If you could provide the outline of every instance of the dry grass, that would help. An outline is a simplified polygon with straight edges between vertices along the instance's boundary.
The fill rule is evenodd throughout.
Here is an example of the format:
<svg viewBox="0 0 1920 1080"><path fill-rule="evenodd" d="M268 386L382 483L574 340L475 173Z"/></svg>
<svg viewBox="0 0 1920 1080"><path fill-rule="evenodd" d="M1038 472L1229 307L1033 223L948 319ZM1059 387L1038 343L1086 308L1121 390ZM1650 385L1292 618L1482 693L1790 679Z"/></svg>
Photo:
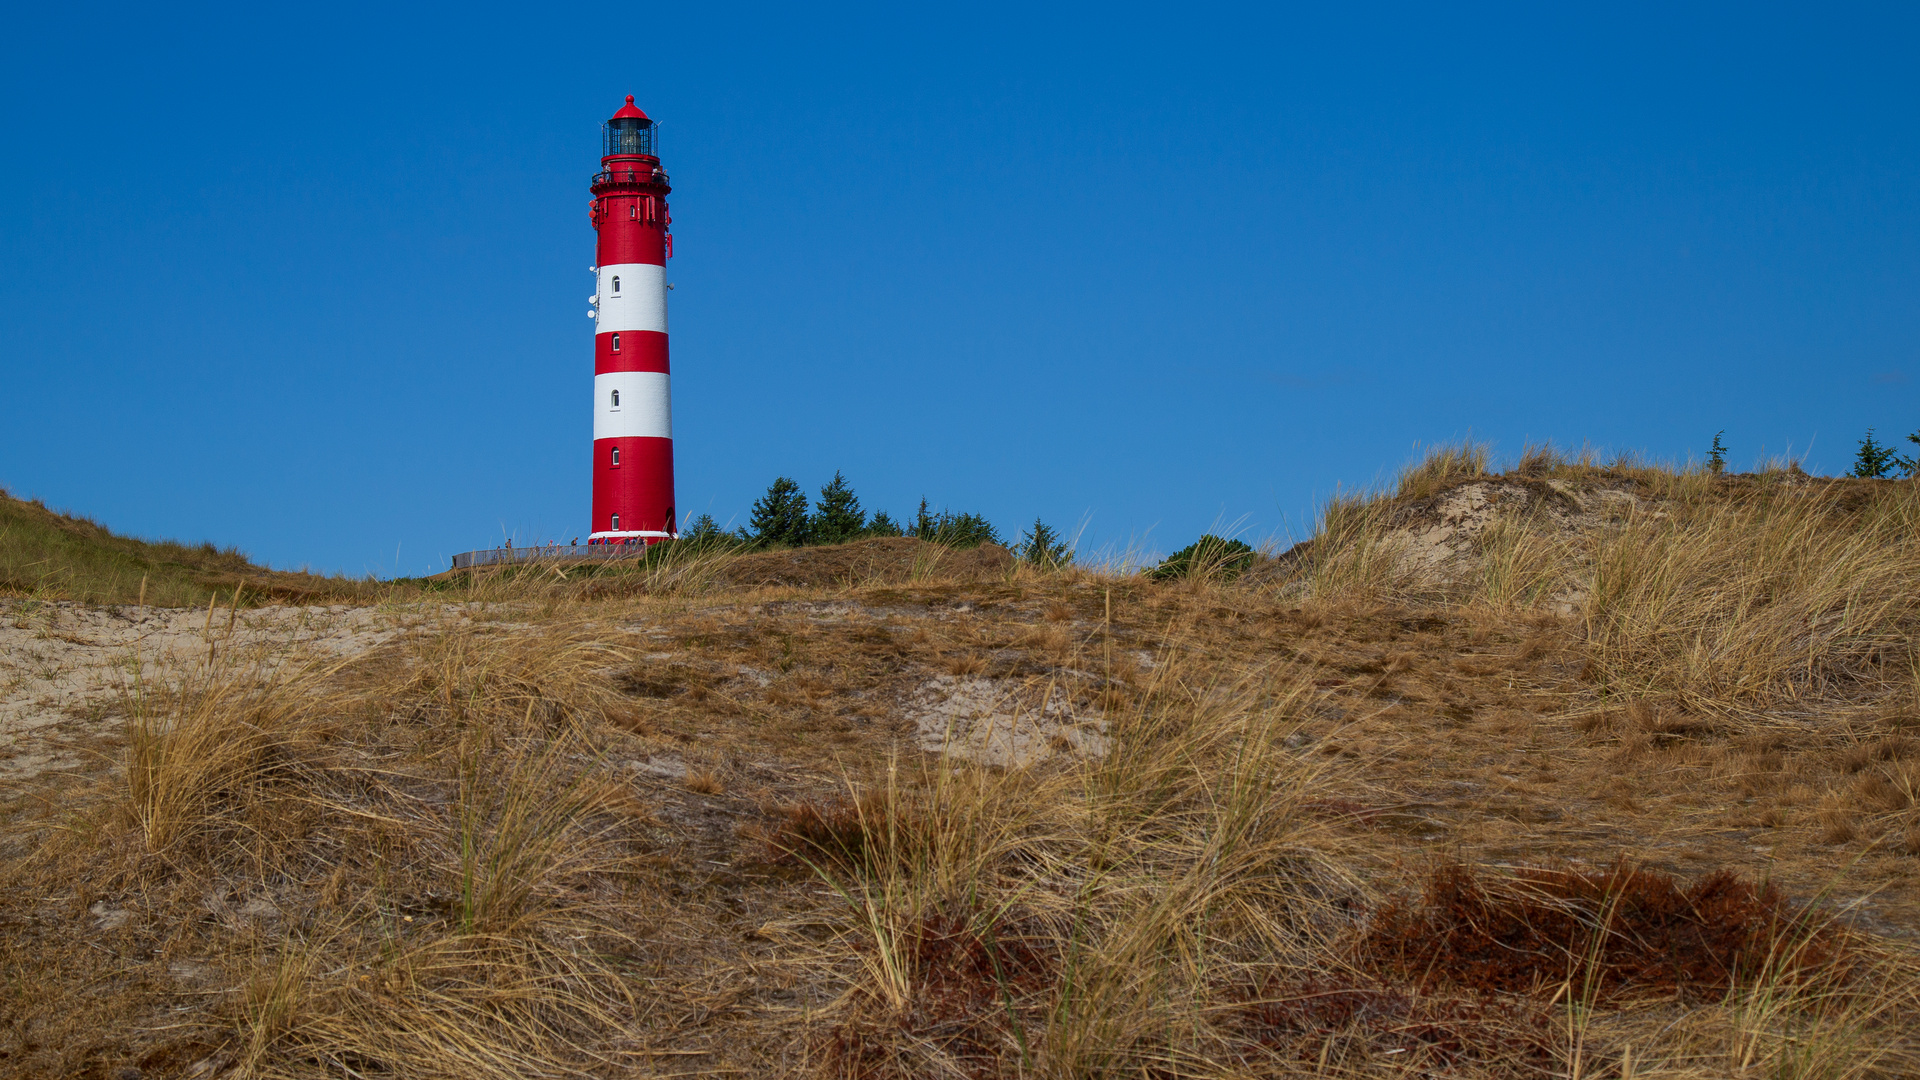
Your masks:
<svg viewBox="0 0 1920 1080"><path fill-rule="evenodd" d="M1304 556L1300 575L1309 596L1322 603L1371 603L1401 596L1412 590L1415 578L1404 563L1408 542L1392 529L1392 503L1370 493L1336 494L1324 507L1314 538Z"/></svg>
<svg viewBox="0 0 1920 1080"><path fill-rule="evenodd" d="M188 845L202 848L228 840L258 813L258 795L284 775L284 751L299 739L302 715L295 706L302 681L261 669L239 670L224 664L193 672L182 686L134 686L128 700L129 746L124 807L148 853L165 857Z"/></svg>
<svg viewBox="0 0 1920 1080"><path fill-rule="evenodd" d="M1868 498L1840 486L1804 491L1763 489L1635 517L1595 546L1585 621L1597 675L1617 693L1670 696L1690 708L1707 710L1835 698L1863 685L1882 686L1907 675L1914 657L1912 644L1920 613L1920 484L1888 484Z"/></svg>
<svg viewBox="0 0 1920 1080"><path fill-rule="evenodd" d="M1552 531L1536 518L1515 520L1503 518L1497 519L1479 540L1480 580L1474 583L1474 601L1499 609L1539 609L1569 586L1569 571L1579 558L1575 545Z"/></svg>
<svg viewBox="0 0 1920 1080"><path fill-rule="evenodd" d="M1311 546L1234 581L1048 570L903 542L748 557L687 553L604 568L524 567L390 589L387 602L462 611L334 668L246 667L222 658L127 693L128 737L93 775L50 778L16 800L0 857L13 888L0 898L0 1074L27 1076L621 1076L738 1072L849 1077L1340 1076L1886 1077L1915 1074L1916 961L1904 938L1920 928L1920 661L1913 650L1914 502L1910 487L1812 483L1792 474L1714 479L1535 447L1503 478L1469 447L1409 471L1396 497L1342 499ZM923 751L911 707L956 677L1103 722L1102 754L1066 746L1009 769ZM1538 495L1473 539L1469 572L1435 582L1405 564L1407 510L1496 478ZM1603 486L1636 499L1569 530L1567 509Z"/></svg>
<svg viewBox="0 0 1920 1080"><path fill-rule="evenodd" d="M1491 459L1491 448L1488 444L1475 442L1470 438L1458 444L1444 444L1429 449L1418 456L1416 460L1402 469L1397 479L1395 494L1401 498L1423 498L1463 481L1487 475ZM1536 466L1543 453L1551 453L1550 448L1530 448L1522 459L1522 469Z"/></svg>
<svg viewBox="0 0 1920 1080"><path fill-rule="evenodd" d="M1337 496L1327 504L1314 539L1280 574L1302 595L1322 603L1382 602L1536 610L1554 605L1579 611L1591 675L1608 694L1674 702L1689 710L1720 712L1871 695L1895 700L1916 682L1914 640L1920 614L1920 483L1812 480L1792 471L1717 478L1703 471L1665 470L1626 460L1599 467L1590 451L1571 461L1550 447L1531 447L1507 480L1526 485L1558 483L1548 494L1587 511L1588 527L1572 528L1543 511L1539 498L1516 510L1492 509L1468 556L1436 568L1413 555L1427 535L1457 525L1436 515L1435 496L1487 476L1485 447L1443 447L1403 473L1397 499L1367 494ZM1575 484L1622 496L1609 517L1582 506Z"/></svg>
<svg viewBox="0 0 1920 1080"><path fill-rule="evenodd" d="M147 1006L213 991L182 1040L208 1069L237 1068L250 1075L326 1075L374 1065L417 1076L511 1076L590 1063L579 1042L617 1022L632 998L605 955L629 936L605 883L626 864L628 843L645 821L595 764L595 749L569 722L550 696L590 652L561 633L532 644L472 630L424 643L421 652L364 670L275 673L209 667L176 688L135 693L124 787L101 786L76 823L51 834L20 865L52 895L65 891L123 914L119 936L154 944L112 951L123 959L154 955L132 995L98 997L81 985L19 1007L11 1062L24 1075L80 1068L87 1046L35 1039L36 1027L66 1022L55 1010L106 1020L135 1000Z"/></svg>

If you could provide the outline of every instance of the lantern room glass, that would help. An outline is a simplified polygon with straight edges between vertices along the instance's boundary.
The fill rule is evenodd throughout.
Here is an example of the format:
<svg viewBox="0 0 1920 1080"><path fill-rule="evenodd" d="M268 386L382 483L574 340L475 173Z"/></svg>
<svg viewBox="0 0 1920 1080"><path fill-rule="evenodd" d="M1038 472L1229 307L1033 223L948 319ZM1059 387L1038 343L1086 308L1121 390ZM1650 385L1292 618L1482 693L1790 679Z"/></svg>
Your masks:
<svg viewBox="0 0 1920 1080"><path fill-rule="evenodd" d="M615 118L603 124L603 156L622 155L644 155L657 157L656 128L651 120L637 117Z"/></svg>

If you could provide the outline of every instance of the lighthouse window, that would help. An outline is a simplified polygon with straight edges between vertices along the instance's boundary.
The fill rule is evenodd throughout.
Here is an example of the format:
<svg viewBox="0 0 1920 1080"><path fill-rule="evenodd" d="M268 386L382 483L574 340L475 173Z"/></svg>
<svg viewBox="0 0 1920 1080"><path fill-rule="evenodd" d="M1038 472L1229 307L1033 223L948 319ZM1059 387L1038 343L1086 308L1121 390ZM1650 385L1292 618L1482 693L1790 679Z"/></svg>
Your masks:
<svg viewBox="0 0 1920 1080"><path fill-rule="evenodd" d="M619 392L617 389L611 391L611 406L616 408L620 405L619 396Z"/></svg>
<svg viewBox="0 0 1920 1080"><path fill-rule="evenodd" d="M618 446L611 448L611 464L615 465L619 465L619 449Z"/></svg>
<svg viewBox="0 0 1920 1080"><path fill-rule="evenodd" d="M630 219L637 219L637 206L633 205L630 205Z"/></svg>
<svg viewBox="0 0 1920 1080"><path fill-rule="evenodd" d="M616 514L611 516L611 531L618 531L620 527L619 522L619 516Z"/></svg>
<svg viewBox="0 0 1920 1080"><path fill-rule="evenodd" d="M620 352L620 337L618 333L614 333L611 338L611 351L616 352ZM616 396L617 399L617 391Z"/></svg>
<svg viewBox="0 0 1920 1080"><path fill-rule="evenodd" d="M620 280L617 275L612 277L611 284L613 293L618 293L620 290Z"/></svg>

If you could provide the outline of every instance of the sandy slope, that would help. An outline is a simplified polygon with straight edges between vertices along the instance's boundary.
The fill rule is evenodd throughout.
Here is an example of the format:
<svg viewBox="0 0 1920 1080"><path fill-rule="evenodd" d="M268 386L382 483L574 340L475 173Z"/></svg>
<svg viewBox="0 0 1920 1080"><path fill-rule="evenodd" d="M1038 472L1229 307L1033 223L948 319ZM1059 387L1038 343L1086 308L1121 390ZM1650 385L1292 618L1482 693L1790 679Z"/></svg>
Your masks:
<svg viewBox="0 0 1920 1080"><path fill-rule="evenodd" d="M266 607L235 612L127 606L99 607L73 603L14 602L0 606L0 779L23 780L47 771L80 768L92 759L87 747L116 730L123 719L119 703L138 680L168 679L207 660L211 651L239 650L248 658L345 657L361 653L430 618L420 612L387 612L371 607Z"/></svg>
<svg viewBox="0 0 1920 1080"><path fill-rule="evenodd" d="M395 609L371 607L266 607L238 611L16 602L0 607L0 780L24 780L51 771L77 769L97 761L97 748L122 730L125 697L141 681L170 680L203 664L216 652L224 659L276 662L288 659L337 660L359 655L410 631L443 629L476 613L465 604ZM1025 685L1017 681L939 676L919 687L906 703L923 747L1002 765L1031 762L1063 750L1098 756L1106 747L1099 723L1078 715L1059 684Z"/></svg>

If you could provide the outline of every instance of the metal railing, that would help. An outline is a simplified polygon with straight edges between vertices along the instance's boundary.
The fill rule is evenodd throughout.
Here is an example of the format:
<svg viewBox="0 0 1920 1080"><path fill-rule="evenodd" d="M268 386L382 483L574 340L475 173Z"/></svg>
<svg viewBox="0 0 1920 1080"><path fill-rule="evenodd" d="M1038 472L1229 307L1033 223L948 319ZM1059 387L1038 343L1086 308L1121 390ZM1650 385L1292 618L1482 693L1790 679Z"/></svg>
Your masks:
<svg viewBox="0 0 1920 1080"><path fill-rule="evenodd" d="M647 544L637 539L629 543L617 543L519 546L469 551L452 556L452 569L546 561L604 560L641 557L647 550Z"/></svg>
<svg viewBox="0 0 1920 1080"><path fill-rule="evenodd" d="M590 187L661 185L666 187L669 183L669 178L665 172L657 168L649 169L627 166L616 166L595 173L592 178Z"/></svg>

